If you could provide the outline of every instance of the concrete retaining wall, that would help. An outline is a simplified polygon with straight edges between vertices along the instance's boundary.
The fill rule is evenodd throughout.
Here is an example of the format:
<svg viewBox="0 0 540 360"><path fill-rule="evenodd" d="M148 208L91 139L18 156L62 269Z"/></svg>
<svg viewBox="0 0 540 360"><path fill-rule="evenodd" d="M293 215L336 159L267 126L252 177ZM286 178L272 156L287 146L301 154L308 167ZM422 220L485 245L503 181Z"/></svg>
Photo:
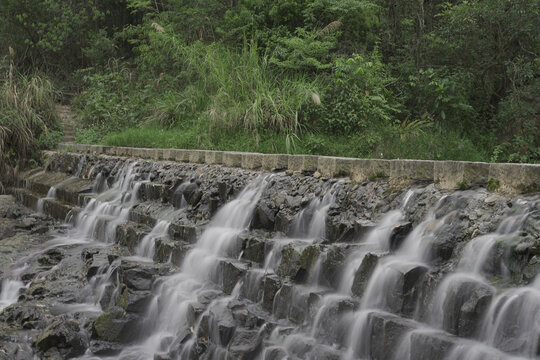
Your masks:
<svg viewBox="0 0 540 360"><path fill-rule="evenodd" d="M134 157L146 159L221 165L231 167L240 167L248 169L277 170L287 170L291 172L313 173L317 172L324 177L350 177L353 181L362 182L379 178L387 178L394 188L402 188L418 182L432 182L441 190L452 190L465 187L487 186L489 182L495 191L511 194L540 190L540 165L530 164L511 164L451 161L405 160L361 159L322 156L248 153L221 151L170 149L155 149L75 144L60 144L59 150L96 155L102 154L115 156Z"/></svg>

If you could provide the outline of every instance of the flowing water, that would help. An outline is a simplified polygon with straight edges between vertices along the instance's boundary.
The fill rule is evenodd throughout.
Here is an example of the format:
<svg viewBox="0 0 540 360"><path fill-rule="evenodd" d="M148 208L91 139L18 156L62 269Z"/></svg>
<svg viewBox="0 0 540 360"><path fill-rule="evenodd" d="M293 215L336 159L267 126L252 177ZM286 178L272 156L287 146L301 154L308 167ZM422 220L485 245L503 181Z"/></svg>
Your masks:
<svg viewBox="0 0 540 360"><path fill-rule="evenodd" d="M344 184L340 182L326 186L295 212L288 231L268 232L256 260L245 260L249 250L243 242L250 230L255 210L273 179L268 175L253 180L218 210L193 243L189 244L178 267L166 263L164 276L155 276L147 306L143 307L131 337L114 355L98 355L87 349L81 359L236 359L371 359L396 360L442 358L449 360L468 359L538 359L540 354L540 280L515 284L515 271L504 250L515 245L516 238L523 235L528 219L537 213L538 200L516 201L518 209L500 214L496 228L466 240L455 241L449 251L443 241L452 236L463 216L458 194L440 195L413 224L407 222L423 188L403 192L386 212L378 215L370 228L346 243L329 241L328 219L330 211L338 211L343 199L338 196ZM115 180L109 183L101 173L97 174L92 186L94 192L82 209L72 216L72 228L45 244L42 253L53 248L69 246L103 248L114 245L118 227L130 222L130 211L143 201L139 196L141 185L150 182L150 176L142 174L138 161L117 163ZM182 195L190 182L185 180L171 192L171 210L140 238L132 253L105 258L93 268L95 273L81 291L76 302L61 305L62 312L86 312L100 314L115 306L123 291L121 269L127 264L135 268L151 267L157 255L156 244L160 241L167 244L174 243L172 228L174 221L187 211L196 212ZM28 285L20 278L26 269L28 259L4 272L0 294L0 311L18 301L19 295ZM38 202L38 211L43 211L43 200L55 200L56 187L51 187L46 197ZM331 275L328 269L336 257L341 254ZM80 176L86 164L81 160L77 172Z"/></svg>

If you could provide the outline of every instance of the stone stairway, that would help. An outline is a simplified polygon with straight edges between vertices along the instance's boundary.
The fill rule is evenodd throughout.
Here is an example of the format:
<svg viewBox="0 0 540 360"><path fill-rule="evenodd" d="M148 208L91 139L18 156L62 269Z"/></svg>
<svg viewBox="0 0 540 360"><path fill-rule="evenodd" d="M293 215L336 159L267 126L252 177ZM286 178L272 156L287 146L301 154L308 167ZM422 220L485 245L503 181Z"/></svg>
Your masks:
<svg viewBox="0 0 540 360"><path fill-rule="evenodd" d="M74 125L73 116L70 105L57 105L56 110L61 122L64 134L63 138L63 142L68 143L73 143L75 138L74 135Z"/></svg>

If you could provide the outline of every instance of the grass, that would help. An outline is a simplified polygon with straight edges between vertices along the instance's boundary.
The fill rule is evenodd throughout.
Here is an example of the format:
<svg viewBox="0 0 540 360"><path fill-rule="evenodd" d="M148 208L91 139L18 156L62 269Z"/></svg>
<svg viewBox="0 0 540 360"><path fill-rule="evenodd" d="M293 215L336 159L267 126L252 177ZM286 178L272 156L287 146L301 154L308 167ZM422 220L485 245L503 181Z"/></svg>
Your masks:
<svg viewBox="0 0 540 360"><path fill-rule="evenodd" d="M454 133L412 126L400 126L389 121L371 121L360 131L345 135L332 132L319 117L328 116L320 109L328 94L319 96L320 90L328 86L328 78L318 75L308 78L300 72L283 72L271 67L266 56L260 53L255 44L246 44L238 51L233 51L219 43L209 44L196 43L189 45L183 44L174 37L161 33L156 35L161 39L158 44L167 44L168 52L159 54L165 58L154 59L156 52L140 53L138 70L113 65L103 73L93 74L86 89L75 98L74 105L81 128L77 129L76 141L80 143L157 148L178 148L273 153L307 154L367 158L489 161L489 157L481 151L470 141ZM174 64L178 68L164 70L175 75L151 74L158 65Z"/></svg>
<svg viewBox="0 0 540 360"><path fill-rule="evenodd" d="M15 168L26 165L43 145L50 145L55 146L54 141L59 140L58 133L58 119L55 108L55 93L52 83L45 78L38 75L24 76L17 76L11 64L4 79L0 79L0 171L5 182L9 182L12 177Z"/></svg>
<svg viewBox="0 0 540 360"><path fill-rule="evenodd" d="M305 154L366 158L460 160L487 161L487 156L482 156L471 143L462 139L444 134L420 134L416 136L403 138L399 133L390 131L371 134L358 134L347 136L332 135L306 132L292 139L287 134L277 133L271 130L263 131L256 135L240 130L212 130L197 126L169 128L157 126L142 126L124 130L101 138L92 135L92 130L80 130L77 137L76 142L114 146L129 146L151 148L173 148L238 151L249 152ZM374 143L369 143L373 137L378 137L378 141Z"/></svg>

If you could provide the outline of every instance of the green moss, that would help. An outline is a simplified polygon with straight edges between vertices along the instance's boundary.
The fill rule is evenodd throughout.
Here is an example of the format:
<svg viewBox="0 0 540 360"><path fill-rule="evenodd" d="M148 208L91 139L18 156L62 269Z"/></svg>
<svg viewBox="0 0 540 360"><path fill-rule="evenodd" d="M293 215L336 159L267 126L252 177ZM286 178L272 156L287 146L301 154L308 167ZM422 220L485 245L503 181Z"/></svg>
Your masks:
<svg viewBox="0 0 540 360"><path fill-rule="evenodd" d="M121 294L118 298L117 303L117 305L124 309L124 310L128 308L127 307L129 302L129 293L127 287Z"/></svg>
<svg viewBox="0 0 540 360"><path fill-rule="evenodd" d="M117 341L121 334L125 324L121 321L115 321L116 318L123 317L124 314L119 311L121 309L116 309L112 309L96 318L93 324L93 331L96 336L100 339L111 342Z"/></svg>
<svg viewBox="0 0 540 360"><path fill-rule="evenodd" d="M460 190L466 190L470 188L468 184L464 182L458 182L457 184L457 188Z"/></svg>
<svg viewBox="0 0 540 360"><path fill-rule="evenodd" d="M489 178L488 182L486 187L488 191L493 191L497 190L500 186L499 180L493 178Z"/></svg>
<svg viewBox="0 0 540 360"><path fill-rule="evenodd" d="M315 262L317 259L319 255L319 250L317 246L311 245L313 246L308 246L302 253L300 257L300 264L303 269L309 270Z"/></svg>

